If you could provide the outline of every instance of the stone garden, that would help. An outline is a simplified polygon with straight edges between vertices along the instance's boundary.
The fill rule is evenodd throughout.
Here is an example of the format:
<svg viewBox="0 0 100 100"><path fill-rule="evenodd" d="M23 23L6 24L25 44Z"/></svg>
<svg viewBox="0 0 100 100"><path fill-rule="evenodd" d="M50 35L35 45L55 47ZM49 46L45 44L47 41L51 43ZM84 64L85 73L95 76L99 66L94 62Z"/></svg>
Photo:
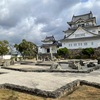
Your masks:
<svg viewBox="0 0 100 100"><path fill-rule="evenodd" d="M8 65L8 61L3 62L3 64L1 64L0 75L0 87L26 93L33 95L41 96L47 98L59 98L65 95L68 95L74 91L79 87L82 85L86 85L98 88L100 89L100 59L94 60L74 59L72 60L68 59L66 60L62 60L44 61L30 61L26 60L15 62L11 60ZM4 64L5 63L7 64Z"/></svg>

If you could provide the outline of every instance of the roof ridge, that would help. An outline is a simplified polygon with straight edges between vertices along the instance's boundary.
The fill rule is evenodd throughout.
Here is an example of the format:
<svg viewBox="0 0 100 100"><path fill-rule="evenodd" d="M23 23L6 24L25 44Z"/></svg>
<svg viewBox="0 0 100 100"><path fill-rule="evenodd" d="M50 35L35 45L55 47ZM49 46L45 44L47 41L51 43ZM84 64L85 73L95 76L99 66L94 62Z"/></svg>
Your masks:
<svg viewBox="0 0 100 100"><path fill-rule="evenodd" d="M78 15L77 16L73 15L73 17L77 17L82 16L89 15L93 12L89 12L89 13Z"/></svg>

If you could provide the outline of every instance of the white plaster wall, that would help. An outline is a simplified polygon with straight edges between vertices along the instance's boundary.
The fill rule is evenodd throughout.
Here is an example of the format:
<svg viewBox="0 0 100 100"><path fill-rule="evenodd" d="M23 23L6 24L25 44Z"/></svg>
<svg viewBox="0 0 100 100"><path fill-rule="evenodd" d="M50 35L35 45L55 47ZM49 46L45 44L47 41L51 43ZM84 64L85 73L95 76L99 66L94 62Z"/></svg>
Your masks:
<svg viewBox="0 0 100 100"><path fill-rule="evenodd" d="M47 53L47 49L39 47L38 48L38 53Z"/></svg>
<svg viewBox="0 0 100 100"><path fill-rule="evenodd" d="M38 47L38 53L42 53L42 48L40 47Z"/></svg>
<svg viewBox="0 0 100 100"><path fill-rule="evenodd" d="M52 47L52 53L57 53L57 47L53 46L55 47Z"/></svg>
<svg viewBox="0 0 100 100"><path fill-rule="evenodd" d="M11 59L11 55L2 55L4 56L0 56L0 58L5 59Z"/></svg>
<svg viewBox="0 0 100 100"><path fill-rule="evenodd" d="M67 47L68 49L72 49L85 48L91 47L94 48L100 47L100 39L96 39L98 40L89 40L77 41L63 42L62 43L62 48Z"/></svg>
<svg viewBox="0 0 100 100"><path fill-rule="evenodd" d="M43 48L42 49L42 53L47 53L47 49Z"/></svg>
<svg viewBox="0 0 100 100"><path fill-rule="evenodd" d="M38 47L38 53L47 53L47 48L44 48ZM50 48L50 54L52 52L53 53L57 53L57 49L59 49L55 46L51 47ZM51 50L52 50L52 51L51 52Z"/></svg>

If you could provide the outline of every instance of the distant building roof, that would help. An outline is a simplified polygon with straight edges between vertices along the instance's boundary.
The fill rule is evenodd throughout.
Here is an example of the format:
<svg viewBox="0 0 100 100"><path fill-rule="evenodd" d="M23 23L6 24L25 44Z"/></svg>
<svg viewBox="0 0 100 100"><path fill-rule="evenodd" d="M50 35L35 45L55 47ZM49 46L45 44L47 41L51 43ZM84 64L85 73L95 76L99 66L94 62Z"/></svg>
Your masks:
<svg viewBox="0 0 100 100"><path fill-rule="evenodd" d="M75 16L73 14L72 21L73 22L74 22L78 20L78 19L82 19L87 20L93 18L93 15L91 11L89 11L91 12L86 14Z"/></svg>
<svg viewBox="0 0 100 100"><path fill-rule="evenodd" d="M63 45L57 41L55 41L51 44L42 44L41 47L46 47L55 46L59 47Z"/></svg>
<svg viewBox="0 0 100 100"><path fill-rule="evenodd" d="M87 39L100 39L100 35L96 35L98 36L87 37L75 38L64 38L59 41L69 41L76 40L76 41L84 39L86 40Z"/></svg>
<svg viewBox="0 0 100 100"><path fill-rule="evenodd" d="M72 20L70 22L66 22L70 25L77 23L77 21L82 21L86 22L91 21L95 21L96 24L96 18L94 17L93 16L92 12L90 11L91 12L86 14L75 16L73 14Z"/></svg>
<svg viewBox="0 0 100 100"><path fill-rule="evenodd" d="M55 41L55 40L54 36L45 36L47 37L43 40L41 41L44 42Z"/></svg>

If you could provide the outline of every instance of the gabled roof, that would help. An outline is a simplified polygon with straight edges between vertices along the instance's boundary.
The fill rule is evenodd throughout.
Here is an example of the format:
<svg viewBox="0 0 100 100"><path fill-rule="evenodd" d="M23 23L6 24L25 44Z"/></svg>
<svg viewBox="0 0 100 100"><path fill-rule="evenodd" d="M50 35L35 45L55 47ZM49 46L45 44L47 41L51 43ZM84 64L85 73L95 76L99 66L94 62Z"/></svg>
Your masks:
<svg viewBox="0 0 100 100"><path fill-rule="evenodd" d="M70 38L65 38L58 41L73 41L71 40L76 41L80 40L84 39L82 40L86 39L84 40L89 39L100 39L100 35L96 35L98 36L88 37L76 38L72 38L68 39Z"/></svg>
<svg viewBox="0 0 100 100"><path fill-rule="evenodd" d="M75 16L73 14L72 21L73 22L74 22L79 19L81 18L82 19L87 20L93 17L93 15L91 11L89 11L91 12L86 14Z"/></svg>
<svg viewBox="0 0 100 100"><path fill-rule="evenodd" d="M46 47L55 46L59 47L63 45L57 41L55 41L51 44L42 44L41 47Z"/></svg>
<svg viewBox="0 0 100 100"><path fill-rule="evenodd" d="M43 42L54 41L55 41L55 40L54 36L45 36L47 37L43 40L41 41Z"/></svg>
<svg viewBox="0 0 100 100"><path fill-rule="evenodd" d="M80 26L80 27L79 27L74 31L65 38L67 38L73 34L74 34L75 31L81 27L82 29L88 32L89 33L93 34L94 35L98 35L94 33L89 31L86 29Z"/></svg>
<svg viewBox="0 0 100 100"><path fill-rule="evenodd" d="M67 22L70 26L74 24L78 21L81 20L85 22L92 21L94 20L96 23L96 17L93 17L93 15L91 11L89 11L91 12L86 14L75 16L73 14L72 20L69 22Z"/></svg>

